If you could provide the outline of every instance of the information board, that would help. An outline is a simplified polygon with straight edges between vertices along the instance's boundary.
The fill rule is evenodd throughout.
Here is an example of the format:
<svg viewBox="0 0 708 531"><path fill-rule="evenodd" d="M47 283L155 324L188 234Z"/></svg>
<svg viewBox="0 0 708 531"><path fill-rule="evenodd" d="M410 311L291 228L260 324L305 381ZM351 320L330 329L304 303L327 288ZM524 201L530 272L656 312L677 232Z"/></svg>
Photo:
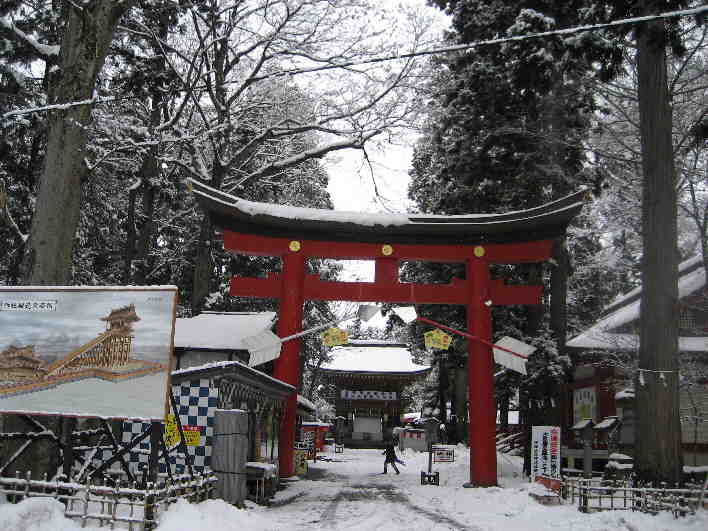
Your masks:
<svg viewBox="0 0 708 531"><path fill-rule="evenodd" d="M554 426L532 426L532 433L531 458L531 476L532 482L538 476L544 476L556 479L560 479L561 471L560 463L561 433L560 427Z"/></svg>
<svg viewBox="0 0 708 531"><path fill-rule="evenodd" d="M435 445L432 446L433 458L433 462L455 462L454 447Z"/></svg>
<svg viewBox="0 0 708 531"><path fill-rule="evenodd" d="M134 287L23 287L0 287L0 412L82 416L86 417L164 419L166 394L172 353L177 291L176 286Z"/></svg>

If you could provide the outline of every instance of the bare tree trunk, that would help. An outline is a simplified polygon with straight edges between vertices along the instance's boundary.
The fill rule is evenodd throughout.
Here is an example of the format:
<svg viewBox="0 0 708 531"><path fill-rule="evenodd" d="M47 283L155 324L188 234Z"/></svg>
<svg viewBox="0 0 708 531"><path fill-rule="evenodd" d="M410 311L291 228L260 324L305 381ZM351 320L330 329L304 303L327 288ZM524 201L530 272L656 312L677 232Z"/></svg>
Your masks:
<svg viewBox="0 0 708 531"><path fill-rule="evenodd" d="M148 283L148 275L150 267L149 257L155 235L155 217L156 188L152 180L157 174L157 153L150 153L143 166L143 188L142 201L144 220L137 238L135 256L136 266L133 278L133 282L138 285L143 285Z"/></svg>
<svg viewBox="0 0 708 531"><path fill-rule="evenodd" d="M681 431L679 412L678 370L677 213L677 205L672 143L672 117L666 75L666 33L663 20L645 24L639 28L637 58L639 83L638 87L643 178L642 229L643 244L639 368L635 383L635 408L637 419L635 470L640 480L680 483L682 468ZM653 2L646 2L647 11L653 10Z"/></svg>
<svg viewBox="0 0 708 531"><path fill-rule="evenodd" d="M206 298L209 294L209 286L212 273L211 244L213 236L213 227L208 215L204 215L201 224L200 234L194 264L191 305L192 311L192 315L196 315L201 312Z"/></svg>
<svg viewBox="0 0 708 531"><path fill-rule="evenodd" d="M30 238L26 249L24 271L25 280L31 284L44 285L70 284L72 276L72 257L74 240L79 220L82 182L86 172L84 161L87 138L85 130L91 119L91 105L79 105L66 108L56 108L48 113L48 143L43 172L40 181ZM103 66L118 21L131 5L131 1L98 0L80 8L69 2L63 2L62 16L66 21L62 38L59 65L60 69L52 75L49 85L49 103L63 104L92 98L98 74Z"/></svg>
<svg viewBox="0 0 708 531"><path fill-rule="evenodd" d="M221 126L219 132L215 135L217 139L213 145L214 152L213 157L212 178L209 186L219 190L223 184L228 168L223 165L224 157L229 148L231 129L231 125L229 121L229 104L225 86L227 73L233 65L228 63L228 39L217 39L214 44L213 72L214 80L213 100L217 110L217 122ZM206 298L209 294L210 285L213 269L212 257L211 253L214 228L209 216L205 215L202 221L195 259L191 303L193 316L201 312ZM208 17L215 28L220 25L220 14L213 8ZM217 38L214 33L210 38Z"/></svg>
<svg viewBox="0 0 708 531"><path fill-rule="evenodd" d="M126 241L124 251L124 263L123 280L124 284L128 285L132 284L132 265L135 253L137 236L136 231L136 210L137 186L131 186L128 193L128 209L126 215Z"/></svg>

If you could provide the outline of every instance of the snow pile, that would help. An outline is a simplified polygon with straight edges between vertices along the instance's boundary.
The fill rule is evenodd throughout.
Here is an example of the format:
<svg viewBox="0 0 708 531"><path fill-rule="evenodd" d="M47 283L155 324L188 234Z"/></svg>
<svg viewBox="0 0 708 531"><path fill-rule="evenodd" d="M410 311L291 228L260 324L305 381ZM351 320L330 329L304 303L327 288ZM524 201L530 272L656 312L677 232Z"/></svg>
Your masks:
<svg viewBox="0 0 708 531"><path fill-rule="evenodd" d="M64 517L64 505L52 498L30 498L18 504L0 503L0 529L8 531L77 531L81 529L92 531L99 529L94 527L86 527L82 528L79 521L73 521Z"/></svg>
<svg viewBox="0 0 708 531"><path fill-rule="evenodd" d="M433 463L433 470L440 473L440 486L420 485L420 471L427 470L428 453L408 450L399 454L407 464L398 467L401 473L382 475L384 457L381 450L346 448L343 454L324 453L322 462L310 463L310 478L287 482L287 487L278 493L270 508L247 503L248 509L242 511L218 499L192 505L182 499L161 516L157 531L205 530L210 531L270 531L313 530L401 531L420 530L432 531L463 530L486 531L705 531L708 527L708 511L700 511L697 515L676 519L668 512L656 516L628 511L612 511L590 514L579 513L576 504L543 505L529 495L544 486L527 482L521 474L521 458L497 455L500 487L480 488L463 488L469 477L469 449L458 445L455 449L455 463ZM0 531L74 531L81 529L79 521L70 521L63 517L63 506L54 500L36 498L14 505L0 503ZM91 531L98 527L86 527Z"/></svg>
<svg viewBox="0 0 708 531"><path fill-rule="evenodd" d="M275 531L279 529L266 516L257 512L239 509L221 500L210 500L197 504L191 504L185 500L179 500L162 515L157 531L184 531L184 529L218 531ZM81 520L72 520L64 517L64 506L57 500L50 498L31 498L16 504L0 503L0 528L4 531L98 531L98 526L81 527Z"/></svg>
<svg viewBox="0 0 708 531"><path fill-rule="evenodd" d="M528 491L529 494L533 494L539 496L557 496L558 494L539 482L534 482L529 484Z"/></svg>
<svg viewBox="0 0 708 531"><path fill-rule="evenodd" d="M277 531L278 527L268 519L266 514L236 508L221 500L210 500L197 504L191 504L184 500L180 500L170 508L161 519L157 531L174 531L197 530L220 531Z"/></svg>

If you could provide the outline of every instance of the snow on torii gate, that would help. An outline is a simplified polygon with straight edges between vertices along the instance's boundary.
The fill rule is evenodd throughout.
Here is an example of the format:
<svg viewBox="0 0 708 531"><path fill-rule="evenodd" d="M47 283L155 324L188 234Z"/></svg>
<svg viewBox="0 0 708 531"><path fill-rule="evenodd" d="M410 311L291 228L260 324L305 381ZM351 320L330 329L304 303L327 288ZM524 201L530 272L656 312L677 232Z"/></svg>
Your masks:
<svg viewBox="0 0 708 531"><path fill-rule="evenodd" d="M231 278L230 295L279 299L278 336L284 337L301 332L304 300L335 300L421 304L458 304L467 306L467 330L489 343L492 338L491 305L540 304L543 286L506 286L502 280L490 280L489 264L541 263L551 257L554 239L564 235L567 225L582 207L584 190L536 208L502 214L477 214L454 216L354 213L282 206L248 201L213 189L195 180L190 180L193 192L216 226L223 228L224 249L237 253L281 257L282 273L271 273L265 278ZM494 400L493 359L490 347L478 341L468 341L469 400L470 484L478 486L496 486L496 409ZM305 273L308 258L375 260L375 282L330 282ZM402 260L465 263L466 279L454 279L449 285L406 283L399 282L399 264ZM282 477L294 474L294 457L296 395L286 402L279 439L279 464ZM275 363L274 377L297 387L299 379L300 341L292 340L283 344L280 356Z"/></svg>

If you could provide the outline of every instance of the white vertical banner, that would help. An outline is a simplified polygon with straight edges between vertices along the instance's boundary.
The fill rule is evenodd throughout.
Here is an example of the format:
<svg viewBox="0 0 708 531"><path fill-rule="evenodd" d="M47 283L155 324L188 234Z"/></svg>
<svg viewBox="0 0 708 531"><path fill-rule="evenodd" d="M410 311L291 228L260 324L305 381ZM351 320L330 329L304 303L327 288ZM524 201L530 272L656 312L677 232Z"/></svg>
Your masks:
<svg viewBox="0 0 708 531"><path fill-rule="evenodd" d="M534 481L537 476L546 476L550 478L560 479L561 475L560 462L561 432L560 427L554 426L532 426L532 433L531 456L531 481Z"/></svg>

